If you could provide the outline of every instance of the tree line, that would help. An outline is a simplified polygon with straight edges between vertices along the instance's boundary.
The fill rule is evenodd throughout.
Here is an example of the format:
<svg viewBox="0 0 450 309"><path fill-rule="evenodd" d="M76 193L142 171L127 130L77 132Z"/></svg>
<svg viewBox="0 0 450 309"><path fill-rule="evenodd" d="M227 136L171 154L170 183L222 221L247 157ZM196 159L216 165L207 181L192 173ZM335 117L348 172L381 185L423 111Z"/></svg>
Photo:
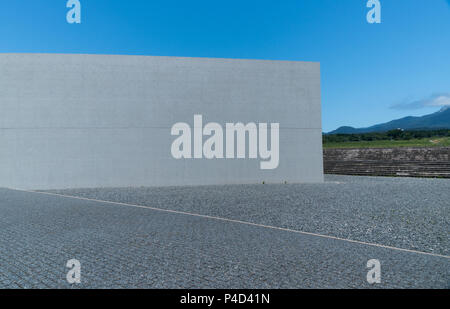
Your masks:
<svg viewBox="0 0 450 309"><path fill-rule="evenodd" d="M438 137L446 137L450 136L450 129L426 130L408 130L397 129L384 132L363 133L353 134L323 134L323 143L344 142L370 141L385 140L406 140L427 138Z"/></svg>

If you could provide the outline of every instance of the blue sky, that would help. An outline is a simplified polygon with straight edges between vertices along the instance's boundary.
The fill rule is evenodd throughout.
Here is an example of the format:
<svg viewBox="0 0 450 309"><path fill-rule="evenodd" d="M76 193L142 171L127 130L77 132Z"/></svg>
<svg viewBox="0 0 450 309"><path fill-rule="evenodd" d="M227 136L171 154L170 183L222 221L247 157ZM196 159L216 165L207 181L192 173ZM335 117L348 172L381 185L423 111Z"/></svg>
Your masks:
<svg viewBox="0 0 450 309"><path fill-rule="evenodd" d="M323 129L329 131L343 125L362 127L409 115L422 115L438 110L440 106L450 104L450 0L380 0L382 7L382 24L368 24L366 20L366 0L287 0L279 1L253 0L199 1L148 0L80 0L82 7L82 24L70 24L66 23L66 0L1 0L0 5L0 52L128 54L200 57L241 58L310 61L321 61L322 87Z"/></svg>

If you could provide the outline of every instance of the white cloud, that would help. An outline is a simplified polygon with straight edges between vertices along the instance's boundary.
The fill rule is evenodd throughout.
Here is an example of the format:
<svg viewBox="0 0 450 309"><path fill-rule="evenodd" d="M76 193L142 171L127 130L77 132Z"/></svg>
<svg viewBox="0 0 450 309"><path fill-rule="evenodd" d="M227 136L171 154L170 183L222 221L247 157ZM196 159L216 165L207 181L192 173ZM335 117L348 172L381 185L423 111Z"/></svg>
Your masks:
<svg viewBox="0 0 450 309"><path fill-rule="evenodd" d="M450 106L450 95L442 95L440 96L439 96L432 101L430 102L429 106Z"/></svg>
<svg viewBox="0 0 450 309"><path fill-rule="evenodd" d="M435 94L428 98L414 101L408 101L391 105L392 110L393 109L406 110L414 109L418 109L426 107L439 107L450 106L450 93L445 93L441 94Z"/></svg>

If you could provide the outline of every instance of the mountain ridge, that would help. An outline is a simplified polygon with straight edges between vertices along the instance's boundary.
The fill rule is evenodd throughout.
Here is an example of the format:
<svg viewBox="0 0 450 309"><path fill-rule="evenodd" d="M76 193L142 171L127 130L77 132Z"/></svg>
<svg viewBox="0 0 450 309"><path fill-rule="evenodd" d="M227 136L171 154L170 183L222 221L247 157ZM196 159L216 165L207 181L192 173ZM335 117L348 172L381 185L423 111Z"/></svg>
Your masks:
<svg viewBox="0 0 450 309"><path fill-rule="evenodd" d="M439 111L426 115L417 117L415 116L409 116L364 128L356 128L349 126L342 126L337 129L327 133L328 134L354 134L363 133L384 132L395 129L412 130L420 130L443 129L450 129L450 106L444 106Z"/></svg>

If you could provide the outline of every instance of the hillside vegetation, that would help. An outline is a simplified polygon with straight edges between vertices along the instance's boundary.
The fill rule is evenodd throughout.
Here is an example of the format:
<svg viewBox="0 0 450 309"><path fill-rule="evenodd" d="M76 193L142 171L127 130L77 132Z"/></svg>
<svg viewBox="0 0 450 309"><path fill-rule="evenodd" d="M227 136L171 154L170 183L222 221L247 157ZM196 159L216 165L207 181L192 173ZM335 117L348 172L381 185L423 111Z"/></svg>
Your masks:
<svg viewBox="0 0 450 309"><path fill-rule="evenodd" d="M450 147L450 129L432 130L406 131L397 129L381 133L340 134L323 134L323 144L324 148L381 148L404 147Z"/></svg>

